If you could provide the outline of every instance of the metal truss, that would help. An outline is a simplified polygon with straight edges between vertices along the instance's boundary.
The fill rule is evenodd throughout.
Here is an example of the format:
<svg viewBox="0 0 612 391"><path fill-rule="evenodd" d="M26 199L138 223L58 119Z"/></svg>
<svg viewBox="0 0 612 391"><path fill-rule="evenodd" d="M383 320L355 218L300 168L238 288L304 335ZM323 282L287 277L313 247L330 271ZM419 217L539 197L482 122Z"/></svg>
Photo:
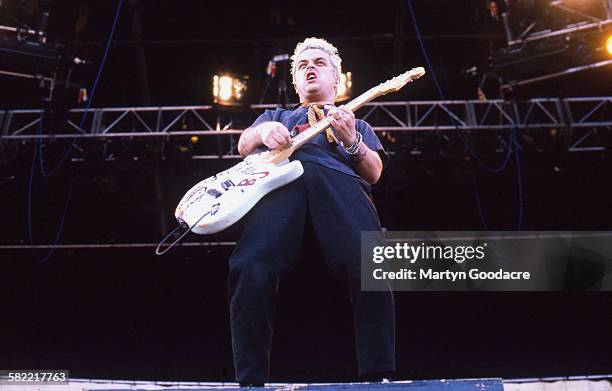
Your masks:
<svg viewBox="0 0 612 391"><path fill-rule="evenodd" d="M565 110L567 114L568 120L571 125L567 130L568 138L570 140L569 151L596 151L606 149L604 138L601 132L602 128L611 128L609 124L612 117L612 96L605 98L569 98L564 100Z"/></svg>
<svg viewBox="0 0 612 391"><path fill-rule="evenodd" d="M603 138L594 136L612 127L612 97L594 97L590 98L542 98L513 102L498 100L412 101L374 102L368 104L356 113L356 117L368 121L376 132L385 134L407 132L507 131L512 129L526 133L538 129L553 130L564 135L565 143L571 152L607 148L600 143ZM0 111L0 140L6 142L10 140L63 139L73 140L126 138L147 140L209 136L214 136L209 149L204 148L196 158L211 158L236 157L235 144L242 130L266 109L275 109L276 105L253 105L240 111L228 112L213 106L105 108L92 109L86 113L84 109L69 110L64 117L44 115L42 110L10 110Z"/></svg>
<svg viewBox="0 0 612 391"><path fill-rule="evenodd" d="M526 42L530 42L569 34L578 32L582 32L592 30L603 30L610 27L612 24L612 19L607 19L605 20L599 20L589 23L586 22L564 27L566 28L553 31L548 30L544 31L535 32L518 39L509 41L507 45L511 46L518 45Z"/></svg>

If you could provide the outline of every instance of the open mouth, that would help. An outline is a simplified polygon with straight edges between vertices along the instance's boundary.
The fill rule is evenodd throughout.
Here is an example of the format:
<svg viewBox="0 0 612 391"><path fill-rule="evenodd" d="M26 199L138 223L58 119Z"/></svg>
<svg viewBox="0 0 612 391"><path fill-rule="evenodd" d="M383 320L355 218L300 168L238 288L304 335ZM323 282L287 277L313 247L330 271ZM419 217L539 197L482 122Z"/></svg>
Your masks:
<svg viewBox="0 0 612 391"><path fill-rule="evenodd" d="M310 81L315 80L317 79L317 75L313 72L308 72L306 75L306 81Z"/></svg>

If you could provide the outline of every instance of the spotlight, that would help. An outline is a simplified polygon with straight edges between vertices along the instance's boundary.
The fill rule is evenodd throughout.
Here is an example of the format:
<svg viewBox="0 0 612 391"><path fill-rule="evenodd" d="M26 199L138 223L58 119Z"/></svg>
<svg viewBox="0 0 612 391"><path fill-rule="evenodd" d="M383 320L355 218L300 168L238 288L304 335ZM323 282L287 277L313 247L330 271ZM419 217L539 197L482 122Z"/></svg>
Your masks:
<svg viewBox="0 0 612 391"><path fill-rule="evenodd" d="M612 35L609 35L606 42L606 49L608 53L608 54L612 56Z"/></svg>
<svg viewBox="0 0 612 391"><path fill-rule="evenodd" d="M335 100L338 102L344 101L350 98L351 94L352 82L352 73L350 72L345 73L341 73L340 78L340 82L338 88L337 95Z"/></svg>
<svg viewBox="0 0 612 391"><path fill-rule="evenodd" d="M213 80L213 93L214 103L225 106L240 106L244 100L247 88L248 75L240 78L235 77L226 74L224 75L214 75Z"/></svg>

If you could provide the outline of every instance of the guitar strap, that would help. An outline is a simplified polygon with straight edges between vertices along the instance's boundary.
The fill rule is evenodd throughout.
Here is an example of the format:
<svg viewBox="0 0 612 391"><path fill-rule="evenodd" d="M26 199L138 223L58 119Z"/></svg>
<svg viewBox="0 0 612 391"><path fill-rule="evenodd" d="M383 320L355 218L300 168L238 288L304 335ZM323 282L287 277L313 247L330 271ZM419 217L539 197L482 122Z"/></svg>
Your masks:
<svg viewBox="0 0 612 391"><path fill-rule="evenodd" d="M309 105L308 110L308 121L311 127L324 118L326 113L314 103ZM332 130L331 126L325 129L326 135L328 142L337 145L339 144L339 142Z"/></svg>

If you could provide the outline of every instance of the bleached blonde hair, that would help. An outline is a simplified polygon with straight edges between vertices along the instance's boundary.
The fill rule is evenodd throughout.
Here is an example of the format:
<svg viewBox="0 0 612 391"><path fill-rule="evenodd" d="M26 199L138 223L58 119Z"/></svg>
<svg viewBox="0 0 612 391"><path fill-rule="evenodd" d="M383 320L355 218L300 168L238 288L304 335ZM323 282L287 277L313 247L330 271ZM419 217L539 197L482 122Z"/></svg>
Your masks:
<svg viewBox="0 0 612 391"><path fill-rule="evenodd" d="M336 94L340 83L341 65L342 60L338 53L338 49L333 45L324 39L314 37L310 37L301 42L296 45L293 55L291 57L291 69L292 81L295 88L296 84L295 74L296 62L299 55L306 50L311 49L318 49L323 51L328 54L336 75Z"/></svg>

